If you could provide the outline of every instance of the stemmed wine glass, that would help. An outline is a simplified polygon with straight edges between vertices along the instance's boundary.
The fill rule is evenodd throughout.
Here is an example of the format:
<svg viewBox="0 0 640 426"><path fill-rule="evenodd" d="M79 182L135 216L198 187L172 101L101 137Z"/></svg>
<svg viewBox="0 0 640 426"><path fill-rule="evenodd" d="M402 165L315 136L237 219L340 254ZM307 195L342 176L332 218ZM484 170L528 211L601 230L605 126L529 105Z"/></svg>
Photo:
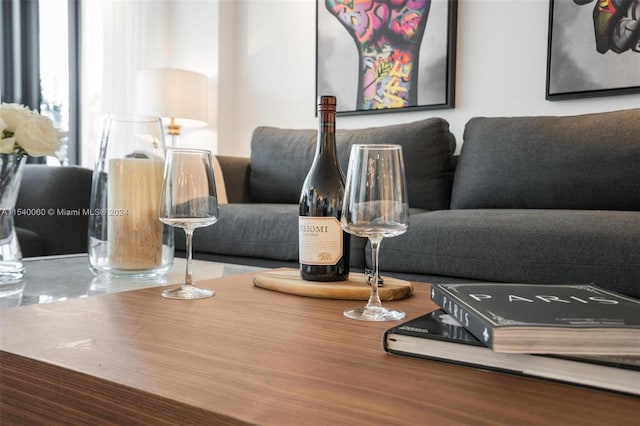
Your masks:
<svg viewBox="0 0 640 426"><path fill-rule="evenodd" d="M347 173L341 225L346 232L369 239L372 250L372 267L374 275L371 281L371 294L366 306L344 310L344 315L353 319L372 321L386 321L402 319L405 315L402 311L383 307L378 294L379 270L379 247L383 237L391 237L401 235L409 228L409 208L405 185L405 176L401 145L363 144L352 145Z"/></svg>
<svg viewBox="0 0 640 426"><path fill-rule="evenodd" d="M176 299L197 299L210 297L214 295L214 291L197 287L192 280L192 238L195 228L208 226L214 224L218 219L218 206L211 155L210 151L197 149L190 149L168 148L165 164L159 214L159 220L166 224L184 229L186 237L186 269L184 282L180 287L162 292L162 297Z"/></svg>

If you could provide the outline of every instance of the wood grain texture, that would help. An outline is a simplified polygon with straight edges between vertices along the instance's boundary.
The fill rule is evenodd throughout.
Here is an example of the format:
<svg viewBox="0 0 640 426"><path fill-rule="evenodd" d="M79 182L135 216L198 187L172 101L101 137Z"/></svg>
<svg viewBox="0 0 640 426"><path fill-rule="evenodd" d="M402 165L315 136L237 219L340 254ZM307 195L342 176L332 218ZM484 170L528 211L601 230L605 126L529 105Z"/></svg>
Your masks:
<svg viewBox="0 0 640 426"><path fill-rule="evenodd" d="M308 424L329 425L386 424L403 425L430 424L635 424L640 408L640 399L624 395L384 353L381 344L383 331L395 323L373 323L350 320L341 316L344 309L360 302L302 297L265 290L252 285L253 273L200 282L200 286L216 290L215 298L191 301L169 300L160 297L161 287L48 304L7 309L1 312L0 367L0 420L3 425L31 423L96 424ZM385 303L404 310L410 319L436 308L429 299L429 285L416 283L411 298Z"/></svg>
<svg viewBox="0 0 640 426"><path fill-rule="evenodd" d="M256 286L267 289L300 296L335 299L365 301L369 299L371 291L370 286L367 284L363 273L351 273L348 280L335 282L320 282L306 281L301 278L299 270L288 268L282 268L261 272L255 275L253 281ZM384 285L379 288L379 296L381 300L399 300L411 296L413 289L411 282L389 277L384 277Z"/></svg>

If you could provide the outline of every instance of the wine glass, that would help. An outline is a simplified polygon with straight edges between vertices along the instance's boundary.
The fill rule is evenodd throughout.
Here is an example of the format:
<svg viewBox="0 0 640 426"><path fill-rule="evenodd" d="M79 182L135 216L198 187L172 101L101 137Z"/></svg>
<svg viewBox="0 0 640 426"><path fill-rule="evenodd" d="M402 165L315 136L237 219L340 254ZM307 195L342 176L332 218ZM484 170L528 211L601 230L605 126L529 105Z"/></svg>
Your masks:
<svg viewBox="0 0 640 426"><path fill-rule="evenodd" d="M214 291L197 287L192 280L192 238L195 228L208 226L214 224L218 219L218 206L211 155L210 151L197 149L185 149L171 148L168 149L165 163L159 213L159 220L166 224L184 229L186 237L186 269L184 282L180 287L162 292L162 297L176 299L197 299L210 297L214 295Z"/></svg>
<svg viewBox="0 0 640 426"><path fill-rule="evenodd" d="M344 315L353 319L372 321L388 321L401 319L406 315L401 311L383 307L378 294L379 270L379 247L383 237L391 237L403 234L409 227L409 208L405 185L405 176L401 145L365 144L357 144L352 146L347 174L341 223L345 232L370 239L372 251L372 267L374 275L371 281L371 294L365 306L345 310Z"/></svg>

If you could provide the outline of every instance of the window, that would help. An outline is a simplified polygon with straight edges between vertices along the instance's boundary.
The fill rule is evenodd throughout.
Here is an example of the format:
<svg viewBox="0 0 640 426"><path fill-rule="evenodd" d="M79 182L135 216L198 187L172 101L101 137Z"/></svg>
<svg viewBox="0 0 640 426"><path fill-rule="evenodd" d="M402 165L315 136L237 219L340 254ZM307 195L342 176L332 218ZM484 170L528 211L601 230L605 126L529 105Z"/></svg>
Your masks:
<svg viewBox="0 0 640 426"><path fill-rule="evenodd" d="M77 76L78 20L79 0L3 0L0 9L1 30L3 35L3 41L0 47L0 53L3 60L0 67L0 93L3 102L21 104L40 111L54 121L54 125L68 134L65 140L65 147L61 153L63 164L76 164L78 160L78 143L77 94L78 80ZM54 158L47 158L47 162L54 164L61 164ZM28 160L39 162L45 159L36 158Z"/></svg>
<svg viewBox="0 0 640 426"><path fill-rule="evenodd" d="M55 127L67 133L69 132L70 97L69 78L69 37L68 0L40 0L39 5L39 34L40 56L40 110L41 114L49 117L53 122ZM69 136L63 140L64 146L59 155L63 164L69 163L68 150ZM47 161L52 164L56 163L56 159L48 158Z"/></svg>

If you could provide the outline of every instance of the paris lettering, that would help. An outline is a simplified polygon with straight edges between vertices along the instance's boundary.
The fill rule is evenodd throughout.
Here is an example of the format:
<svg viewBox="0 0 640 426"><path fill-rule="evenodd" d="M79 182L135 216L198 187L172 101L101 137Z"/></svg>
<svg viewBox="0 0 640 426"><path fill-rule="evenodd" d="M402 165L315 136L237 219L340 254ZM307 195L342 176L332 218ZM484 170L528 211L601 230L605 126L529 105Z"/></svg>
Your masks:
<svg viewBox="0 0 640 426"><path fill-rule="evenodd" d="M534 303L538 302L549 303L569 303L576 302L585 304L592 303L611 305L618 304L618 301L605 298L601 296L593 296L585 298L574 296L570 296L566 298L562 298L558 296L550 295L538 295L530 297L525 297L509 294L506 299L510 302L517 302ZM485 294L469 294L469 297L479 302L492 299L493 296Z"/></svg>

